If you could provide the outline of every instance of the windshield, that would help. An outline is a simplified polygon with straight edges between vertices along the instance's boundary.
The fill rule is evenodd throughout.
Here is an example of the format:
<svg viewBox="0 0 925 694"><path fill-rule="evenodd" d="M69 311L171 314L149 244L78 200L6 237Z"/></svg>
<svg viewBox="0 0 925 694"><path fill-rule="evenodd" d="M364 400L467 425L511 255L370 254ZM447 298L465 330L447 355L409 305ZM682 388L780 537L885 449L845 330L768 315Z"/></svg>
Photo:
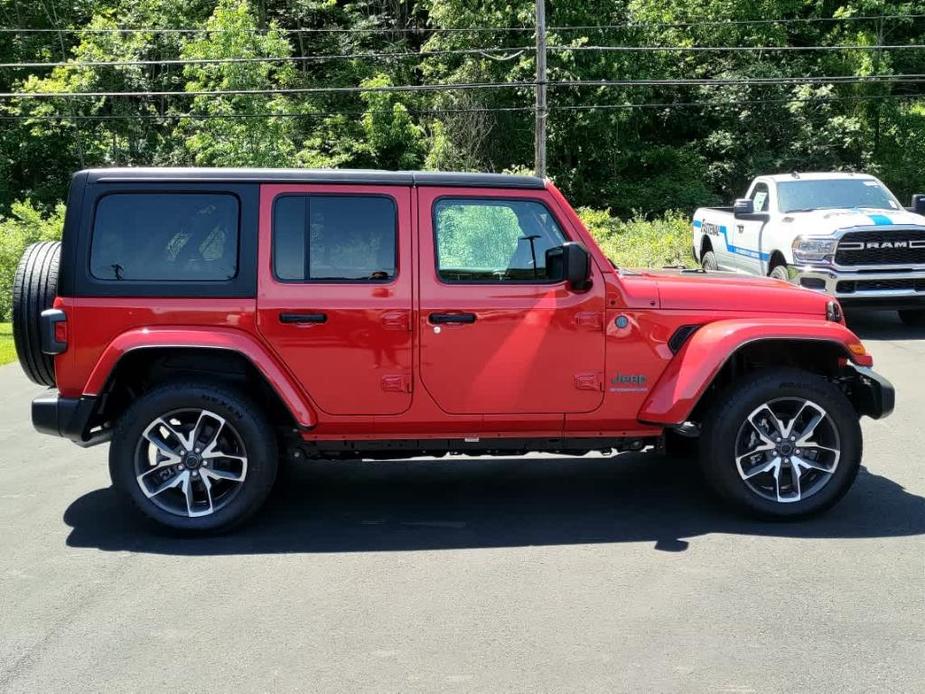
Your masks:
<svg viewBox="0 0 925 694"><path fill-rule="evenodd" d="M878 181L867 179L830 179L826 180L797 180L778 183L779 206L782 213L823 209L866 208L899 210L900 206L890 192Z"/></svg>

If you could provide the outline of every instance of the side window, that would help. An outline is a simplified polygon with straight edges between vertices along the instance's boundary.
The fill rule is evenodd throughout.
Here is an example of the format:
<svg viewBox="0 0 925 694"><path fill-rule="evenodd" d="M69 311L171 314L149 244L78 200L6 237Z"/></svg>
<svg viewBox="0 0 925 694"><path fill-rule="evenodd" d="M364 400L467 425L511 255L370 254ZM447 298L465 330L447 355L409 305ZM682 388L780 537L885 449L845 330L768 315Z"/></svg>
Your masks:
<svg viewBox="0 0 925 694"><path fill-rule="evenodd" d="M444 199L436 201L433 209L438 276L446 282L501 282L510 281L547 282L545 255L548 249L561 245L567 240L550 212L542 203L525 200L471 199Z"/></svg>
<svg viewBox="0 0 925 694"><path fill-rule="evenodd" d="M396 276L397 209L392 198L380 196L282 195L275 200L273 216L273 270L278 279L289 282L390 281Z"/></svg>
<svg viewBox="0 0 925 694"><path fill-rule="evenodd" d="M92 276L100 280L171 281L227 281L236 277L238 264L239 206L236 196L227 194L143 193L114 193L101 198L96 207L91 240L90 269Z"/></svg>
<svg viewBox="0 0 925 694"><path fill-rule="evenodd" d="M769 208L769 189L766 183L757 183L752 193L752 198L754 202L754 212L766 212Z"/></svg>

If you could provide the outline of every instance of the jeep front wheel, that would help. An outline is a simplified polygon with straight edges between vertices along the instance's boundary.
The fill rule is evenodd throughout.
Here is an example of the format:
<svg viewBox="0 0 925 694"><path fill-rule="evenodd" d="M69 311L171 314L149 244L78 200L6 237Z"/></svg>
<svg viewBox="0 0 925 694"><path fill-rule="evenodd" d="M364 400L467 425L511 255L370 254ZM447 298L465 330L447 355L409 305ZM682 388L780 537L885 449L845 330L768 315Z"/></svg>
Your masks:
<svg viewBox="0 0 925 694"><path fill-rule="evenodd" d="M134 403L116 424L110 450L110 472L114 486L129 498L142 513L159 523L174 529L195 532L216 532L226 530L245 520L263 504L275 480L277 467L277 445L270 426L257 406L235 391L211 385L174 383L152 390Z"/></svg>
<svg viewBox="0 0 925 694"><path fill-rule="evenodd" d="M729 389L705 422L700 451L701 464L708 482L724 498L740 508L762 517L772 519L797 518L820 512L834 505L849 489L857 474L861 458L862 440L858 417L851 404L840 390L822 377L796 369L780 368L756 372Z"/></svg>

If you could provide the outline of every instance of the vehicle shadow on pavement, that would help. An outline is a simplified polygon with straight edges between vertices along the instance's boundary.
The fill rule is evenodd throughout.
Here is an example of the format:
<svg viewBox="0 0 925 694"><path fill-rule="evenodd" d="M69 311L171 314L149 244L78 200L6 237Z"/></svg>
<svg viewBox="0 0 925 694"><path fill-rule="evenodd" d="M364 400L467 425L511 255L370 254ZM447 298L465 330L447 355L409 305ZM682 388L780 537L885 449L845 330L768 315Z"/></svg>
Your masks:
<svg viewBox="0 0 925 694"><path fill-rule="evenodd" d="M841 503L822 517L791 523L766 523L738 516L707 494L695 465L652 454L626 454L613 458L454 459L374 462L311 462L292 468L278 486L263 512L244 527L225 536L197 539L172 537L142 521L110 488L93 491L72 503L63 518L72 529L67 541L68 546L176 555L397 551L630 542L651 542L658 551L685 551L691 538L713 533L802 538L876 538L925 534L925 499L906 492L900 485L862 469L853 488Z"/></svg>
<svg viewBox="0 0 925 694"><path fill-rule="evenodd" d="M845 313L847 326L862 339L871 340L916 340L925 339L925 327L916 327L905 325L899 318L895 311L853 311L849 308Z"/></svg>

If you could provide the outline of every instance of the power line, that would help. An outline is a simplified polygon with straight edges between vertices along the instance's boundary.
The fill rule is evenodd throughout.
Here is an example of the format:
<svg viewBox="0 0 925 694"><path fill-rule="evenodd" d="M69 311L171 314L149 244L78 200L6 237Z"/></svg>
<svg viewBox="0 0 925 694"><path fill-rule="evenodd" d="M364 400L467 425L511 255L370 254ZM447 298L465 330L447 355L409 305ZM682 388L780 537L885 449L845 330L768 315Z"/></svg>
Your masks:
<svg viewBox="0 0 925 694"><path fill-rule="evenodd" d="M552 111L602 111L648 109L665 109L695 107L711 108L721 106L732 106L789 103L857 102L861 101L922 98L919 94L884 94L878 95L788 97L783 98L732 100L703 100L680 102L659 102L620 104L554 105L546 107ZM58 114L30 114L0 115L0 120L70 120L93 121L144 120L175 120L179 119L214 120L263 118L324 118L342 116L362 116L367 112L359 110L340 111L282 112L233 113L225 114L170 113L164 114L96 114L80 115ZM442 108L434 109L407 109L412 115L446 115L476 113L491 113L514 112L533 113L535 106L512 106L506 107Z"/></svg>
<svg viewBox="0 0 925 694"><path fill-rule="evenodd" d="M793 51L797 52L814 51L862 50L860 51L918 49L925 48L925 44L900 44L896 45L838 45L824 46L820 45L808 46L546 46L549 51L592 51L615 52L757 52L766 51L770 52Z"/></svg>
<svg viewBox="0 0 925 694"><path fill-rule="evenodd" d="M592 25L570 25L549 27L547 31L579 31L608 30L630 28L682 28L699 27L786 24L802 24L859 21L866 21L925 18L925 13L907 13L905 14L875 15L867 15L840 17L781 18L777 19L706 20L679 22L628 22L612 24Z"/></svg>
<svg viewBox="0 0 925 694"><path fill-rule="evenodd" d="M531 46L524 47L498 47L463 49L452 49L414 52L378 52L265 57L185 59L154 59L98 61L72 61L9 63L0 63L0 68L16 68L93 67L137 66L156 65L235 64L301 62L322 62L330 60L366 58L385 59L400 59L452 55L492 54L518 52L532 50Z"/></svg>
<svg viewBox="0 0 925 694"><path fill-rule="evenodd" d="M481 82L378 86L372 87L354 86L249 89L169 91L100 91L78 92L10 92L0 93L0 99L68 98L153 97L181 96L185 97L206 96L233 96L267 94L375 93L426 92L432 91L525 88L533 88L539 84L535 81L512 81L508 82ZM913 83L925 81L925 74L899 74L895 75L721 78L605 80L563 80L546 82L546 86L552 88L676 86L760 86L773 85L891 83L904 82Z"/></svg>
<svg viewBox="0 0 925 694"><path fill-rule="evenodd" d="M549 32L607 30L630 28L678 28L708 26L788 24L914 19L925 17L925 13L904 13L881 15L866 15L839 17L780 18L776 19L706 20L679 22L639 22L629 21L621 23L594 25L565 25L548 27ZM499 32L535 32L534 27L519 26L435 27L402 27L345 28L341 27L305 28L281 28L272 30L284 34L324 34L328 33L381 34L407 33L414 34ZM202 27L186 28L156 27L138 28L118 27L96 28L5 28L0 28L0 33L16 33L20 34L45 33L95 34L124 33L192 34L203 33L267 33L262 29L214 29Z"/></svg>
<svg viewBox="0 0 925 694"><path fill-rule="evenodd" d="M35 69L65 67L81 68L98 67L121 67L163 65L188 65L245 64L300 62L321 62L343 59L404 59L451 55L489 55L501 53L521 53L532 50L531 46L493 47L466 49L453 49L413 52L376 52L341 54L323 54L299 56L187 59L157 59L0 63L0 69ZM925 48L925 44L874 44L870 45L793 46L578 46L565 46L557 45L547 46L547 50L553 52L764 52L798 52L855 50L866 51L920 49Z"/></svg>

